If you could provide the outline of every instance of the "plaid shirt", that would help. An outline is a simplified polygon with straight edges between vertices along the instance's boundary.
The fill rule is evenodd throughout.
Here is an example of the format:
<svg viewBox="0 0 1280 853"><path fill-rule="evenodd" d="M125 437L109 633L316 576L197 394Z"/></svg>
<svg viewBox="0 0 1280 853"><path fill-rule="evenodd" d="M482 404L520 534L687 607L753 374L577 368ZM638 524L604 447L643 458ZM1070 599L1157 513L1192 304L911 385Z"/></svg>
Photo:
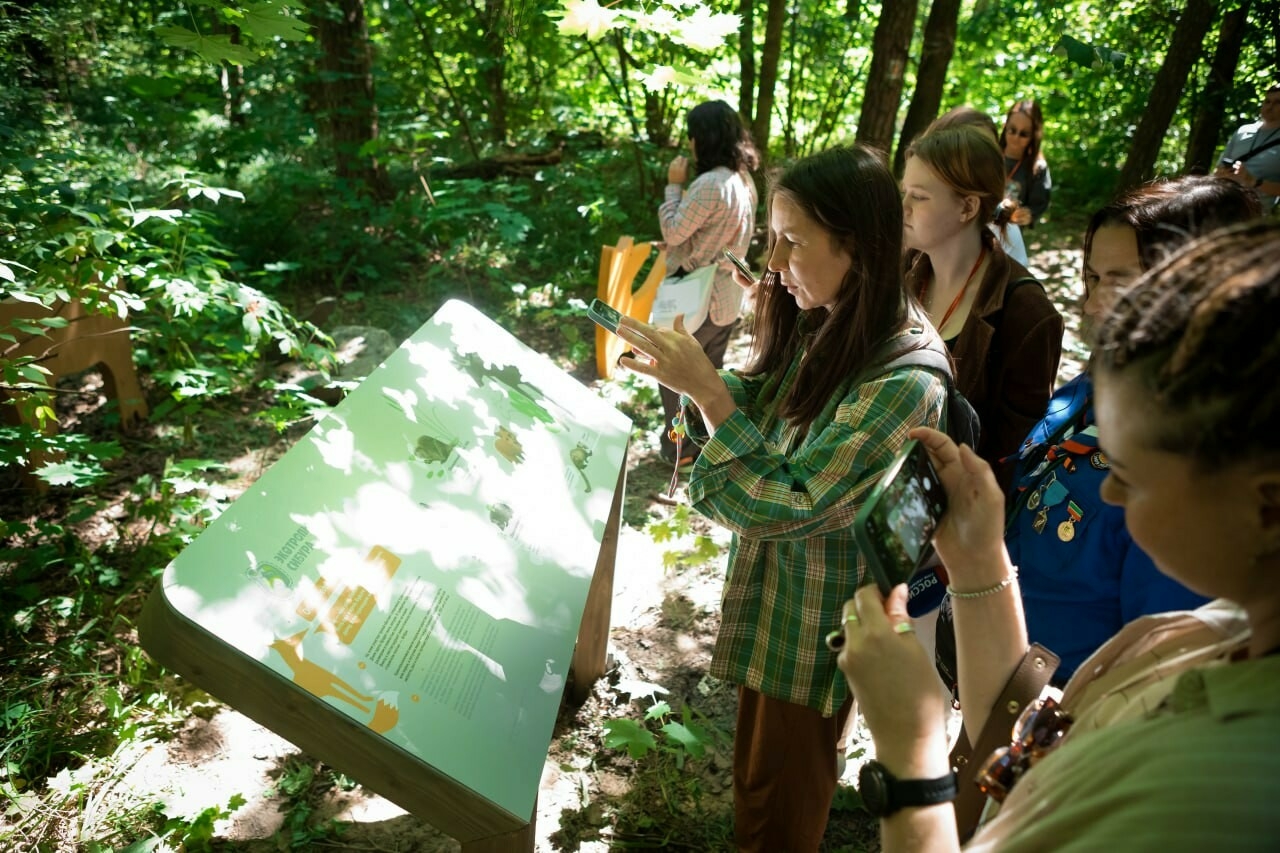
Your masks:
<svg viewBox="0 0 1280 853"><path fill-rule="evenodd" d="M754 227L757 195L754 183L747 171L733 173L727 167L718 167L700 175L692 182L686 194L679 184L668 184L665 190L665 200L659 209L659 220L662 236L667 245L667 267L670 274L682 267L686 273L715 262L718 266L713 283L708 315L710 322L721 327L738 320L743 300L743 290L732 278L732 264L721 254L726 247L745 259Z"/></svg>
<svg viewBox="0 0 1280 853"><path fill-rule="evenodd" d="M907 438L907 430L918 425L939 426L945 408L944 380L921 368L905 368L855 386L851 376L803 436L774 414L774 405L760 412L753 406L765 378L745 378L729 371L721 374L739 407L707 440L695 465L688 489L692 507L733 531L721 618L710 674L793 704L809 706L830 717L848 695L847 685L823 639L839 624L842 604L855 593L867 567L854 542L851 524L864 499ZM788 368L775 403L793 383L803 354Z"/></svg>

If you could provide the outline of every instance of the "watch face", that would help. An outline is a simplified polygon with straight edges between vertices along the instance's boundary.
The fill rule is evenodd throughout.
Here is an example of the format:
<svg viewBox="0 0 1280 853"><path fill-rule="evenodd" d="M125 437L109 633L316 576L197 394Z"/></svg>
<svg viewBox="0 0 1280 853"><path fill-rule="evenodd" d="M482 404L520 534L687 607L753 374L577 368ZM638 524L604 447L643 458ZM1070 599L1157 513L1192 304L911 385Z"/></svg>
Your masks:
<svg viewBox="0 0 1280 853"><path fill-rule="evenodd" d="M881 816L886 814L890 806L888 793L888 780L882 767L876 761L869 761L862 766L860 772L858 789L865 809L874 816Z"/></svg>

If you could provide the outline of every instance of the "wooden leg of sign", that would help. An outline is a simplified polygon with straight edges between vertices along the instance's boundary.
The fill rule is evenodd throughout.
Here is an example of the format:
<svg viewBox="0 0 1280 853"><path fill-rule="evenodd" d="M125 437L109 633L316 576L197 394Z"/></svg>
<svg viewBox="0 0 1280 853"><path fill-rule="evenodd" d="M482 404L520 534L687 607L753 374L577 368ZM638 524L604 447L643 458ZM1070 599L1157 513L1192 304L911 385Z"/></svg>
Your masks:
<svg viewBox="0 0 1280 853"><path fill-rule="evenodd" d="M461 847L462 853L535 853L535 829L537 810L536 800L529 824L517 830L492 837L462 842Z"/></svg>
<svg viewBox="0 0 1280 853"><path fill-rule="evenodd" d="M620 530L622 502L625 490L626 458L620 472L589 592L571 665L572 681L572 701L579 706L586 700L594 683L604 674L607 660L607 647L610 624L615 564Z"/></svg>

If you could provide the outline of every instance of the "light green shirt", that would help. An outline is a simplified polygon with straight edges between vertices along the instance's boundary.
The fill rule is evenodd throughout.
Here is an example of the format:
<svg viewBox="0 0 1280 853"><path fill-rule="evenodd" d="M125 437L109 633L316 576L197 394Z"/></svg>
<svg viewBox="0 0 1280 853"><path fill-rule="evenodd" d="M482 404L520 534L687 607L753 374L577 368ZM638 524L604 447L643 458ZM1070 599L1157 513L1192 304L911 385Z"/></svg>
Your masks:
<svg viewBox="0 0 1280 853"><path fill-rule="evenodd" d="M1192 613L1140 619L1128 626L1082 666L1065 691L1062 706L1071 712L1073 698L1083 702L1083 730L1072 730L1059 748L1048 755L1019 781L993 821L980 829L966 851L1189 851L1274 851L1280 848L1280 813L1274 789L1280 776L1280 656L1230 662L1248 640L1243 613L1222 602L1213 602ZM1106 685L1104 690L1085 690L1078 683L1093 680ZM1117 648L1138 648L1139 654L1117 653ZM1153 626L1160 634L1153 643Z"/></svg>

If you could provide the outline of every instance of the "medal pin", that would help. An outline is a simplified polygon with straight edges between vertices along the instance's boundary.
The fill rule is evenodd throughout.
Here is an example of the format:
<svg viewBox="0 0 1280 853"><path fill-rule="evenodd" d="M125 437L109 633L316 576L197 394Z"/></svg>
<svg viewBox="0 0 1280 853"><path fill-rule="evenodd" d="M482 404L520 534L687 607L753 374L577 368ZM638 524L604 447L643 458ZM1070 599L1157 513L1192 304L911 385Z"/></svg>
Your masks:
<svg viewBox="0 0 1280 853"><path fill-rule="evenodd" d="M1064 543L1072 540L1075 535L1075 530L1074 525L1082 519L1083 513L1074 501L1068 501L1068 513L1070 517L1059 525L1057 530L1058 538Z"/></svg>

